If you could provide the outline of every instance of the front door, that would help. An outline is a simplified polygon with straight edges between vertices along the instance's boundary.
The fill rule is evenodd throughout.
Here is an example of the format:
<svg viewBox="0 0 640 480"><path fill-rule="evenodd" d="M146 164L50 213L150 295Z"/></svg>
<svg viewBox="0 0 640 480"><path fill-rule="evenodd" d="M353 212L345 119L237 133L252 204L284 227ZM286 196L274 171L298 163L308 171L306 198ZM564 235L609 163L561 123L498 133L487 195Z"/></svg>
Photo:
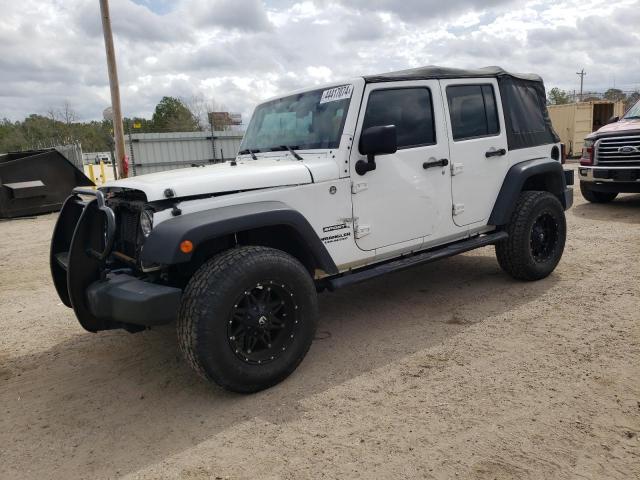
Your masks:
<svg viewBox="0 0 640 480"><path fill-rule="evenodd" d="M507 141L504 123L499 120L503 117L499 90L495 79L466 79L441 81L443 95L446 99L446 106L450 143L453 214L454 223L459 226L464 226L479 222L487 222L509 166Z"/></svg>
<svg viewBox="0 0 640 480"><path fill-rule="evenodd" d="M420 245L425 237L433 233L436 225L446 216L450 219L451 203L451 187L448 163L448 144L440 86L437 80L426 81L396 82L370 84L366 86L350 162L351 168L353 211L356 225L355 236L358 247L364 250L371 250L403 243L411 247ZM376 169L360 176L355 170L356 161L367 159L358 150L360 134L366 127L396 125L398 148L396 154L376 155Z"/></svg>

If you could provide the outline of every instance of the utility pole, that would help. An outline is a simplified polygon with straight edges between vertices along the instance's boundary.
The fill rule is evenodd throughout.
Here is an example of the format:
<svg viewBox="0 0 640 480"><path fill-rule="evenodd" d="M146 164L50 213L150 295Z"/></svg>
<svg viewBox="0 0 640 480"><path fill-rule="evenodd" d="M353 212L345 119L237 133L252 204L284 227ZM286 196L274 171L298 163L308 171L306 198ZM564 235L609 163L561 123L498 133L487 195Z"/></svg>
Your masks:
<svg viewBox="0 0 640 480"><path fill-rule="evenodd" d="M119 84L116 63L108 0L99 0L100 5L105 46L108 71L111 94L111 98L113 114L114 144L115 142L115 162L117 165L120 178L124 178L128 176L128 167L125 156L124 134L120 99Z"/></svg>
<svg viewBox="0 0 640 480"><path fill-rule="evenodd" d="M128 123L128 135L129 143L130 157L132 169L132 172L135 177L136 174L136 169L134 151L133 146L133 142L131 130L131 120L129 120Z"/></svg>
<svg viewBox="0 0 640 480"><path fill-rule="evenodd" d="M586 73L583 68L580 72L576 72L577 75L580 76L580 101L584 100L583 99L583 85L584 77L586 74Z"/></svg>

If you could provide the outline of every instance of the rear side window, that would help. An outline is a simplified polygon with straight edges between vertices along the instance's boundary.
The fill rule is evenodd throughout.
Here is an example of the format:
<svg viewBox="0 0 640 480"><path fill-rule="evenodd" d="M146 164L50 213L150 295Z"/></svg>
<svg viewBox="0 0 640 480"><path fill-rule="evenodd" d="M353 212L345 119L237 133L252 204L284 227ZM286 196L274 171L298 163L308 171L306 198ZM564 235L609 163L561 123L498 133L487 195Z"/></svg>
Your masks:
<svg viewBox="0 0 640 480"><path fill-rule="evenodd" d="M397 89L374 90L369 96L368 102L363 123L363 130L374 126L395 125L397 130L398 148L407 148L426 145L431 145L436 143L431 94L428 88L403 88Z"/></svg>
<svg viewBox="0 0 640 480"><path fill-rule="evenodd" d="M538 95L533 87L524 85L518 86L514 85L511 89L510 101L507 106L511 120L514 133L534 133L545 132L546 128L546 124L543 114L544 107L540 103Z"/></svg>
<svg viewBox="0 0 640 480"><path fill-rule="evenodd" d="M454 141L486 136L497 135L500 131L495 96L492 85L462 85L447 87L447 96Z"/></svg>

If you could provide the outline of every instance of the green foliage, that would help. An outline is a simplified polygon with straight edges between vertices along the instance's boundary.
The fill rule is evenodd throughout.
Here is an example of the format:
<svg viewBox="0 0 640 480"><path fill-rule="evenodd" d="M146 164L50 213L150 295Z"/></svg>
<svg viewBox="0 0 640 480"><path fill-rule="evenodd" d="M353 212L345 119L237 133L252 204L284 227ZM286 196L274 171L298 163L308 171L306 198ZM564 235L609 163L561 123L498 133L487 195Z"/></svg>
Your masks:
<svg viewBox="0 0 640 480"><path fill-rule="evenodd" d="M199 130L198 120L184 103L178 98L164 96L156 107L152 119L153 126L157 132L165 132L169 131L176 132L195 131Z"/></svg>
<svg viewBox="0 0 640 480"><path fill-rule="evenodd" d="M553 87L548 93L548 100L550 104L555 105L566 104L570 102L569 96L566 91L562 90L557 87Z"/></svg>
<svg viewBox="0 0 640 480"><path fill-rule="evenodd" d="M626 94L622 91L619 89L614 88L610 88L604 93L603 98L607 100L614 101L625 101L626 99Z"/></svg>
<svg viewBox="0 0 640 480"><path fill-rule="evenodd" d="M79 122L67 103L59 110L51 110L48 115L32 114L21 121L13 122L5 118L0 121L0 154L11 151L48 148L59 145L75 143L80 143L84 152L111 151L113 140L112 124L108 121L99 121ZM197 118L181 100L171 97L163 97L157 106L151 120L137 117L123 119L125 134L131 129L131 134L140 133L199 130ZM140 128L134 128L134 124L139 125Z"/></svg>

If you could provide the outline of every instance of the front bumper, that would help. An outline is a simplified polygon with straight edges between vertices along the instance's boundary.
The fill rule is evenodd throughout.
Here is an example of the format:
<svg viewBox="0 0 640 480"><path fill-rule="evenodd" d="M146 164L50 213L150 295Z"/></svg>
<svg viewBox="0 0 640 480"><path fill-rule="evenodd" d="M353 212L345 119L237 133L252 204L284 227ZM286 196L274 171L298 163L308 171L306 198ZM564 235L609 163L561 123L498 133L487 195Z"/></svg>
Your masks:
<svg viewBox="0 0 640 480"><path fill-rule="evenodd" d="M108 274L105 280L100 280L91 284L86 290L87 302L89 310L95 317L104 320L144 326L156 326L170 323L177 318L181 299L182 291L177 288L147 282L126 274Z"/></svg>
<svg viewBox="0 0 640 480"><path fill-rule="evenodd" d="M614 167L586 166L580 166L578 169L578 175L581 183L588 183L591 190L605 192L634 193L640 193L640 168Z"/></svg>
<svg viewBox="0 0 640 480"><path fill-rule="evenodd" d="M130 331L137 331L146 327L169 323L177 318L182 293L180 289L134 277L132 269L113 270L118 266L109 260L115 232L115 217L112 210L106 205L101 192L92 190L76 189L66 201L59 215L52 238L50 256L50 265L54 285L62 302L73 309L79 322L86 330L94 332L117 328L123 328ZM80 195L96 197L85 202Z"/></svg>
<svg viewBox="0 0 640 480"><path fill-rule="evenodd" d="M573 196L574 174L574 170L564 170L565 182L566 187L563 193L564 202L563 203L565 210L568 210L573 204Z"/></svg>

